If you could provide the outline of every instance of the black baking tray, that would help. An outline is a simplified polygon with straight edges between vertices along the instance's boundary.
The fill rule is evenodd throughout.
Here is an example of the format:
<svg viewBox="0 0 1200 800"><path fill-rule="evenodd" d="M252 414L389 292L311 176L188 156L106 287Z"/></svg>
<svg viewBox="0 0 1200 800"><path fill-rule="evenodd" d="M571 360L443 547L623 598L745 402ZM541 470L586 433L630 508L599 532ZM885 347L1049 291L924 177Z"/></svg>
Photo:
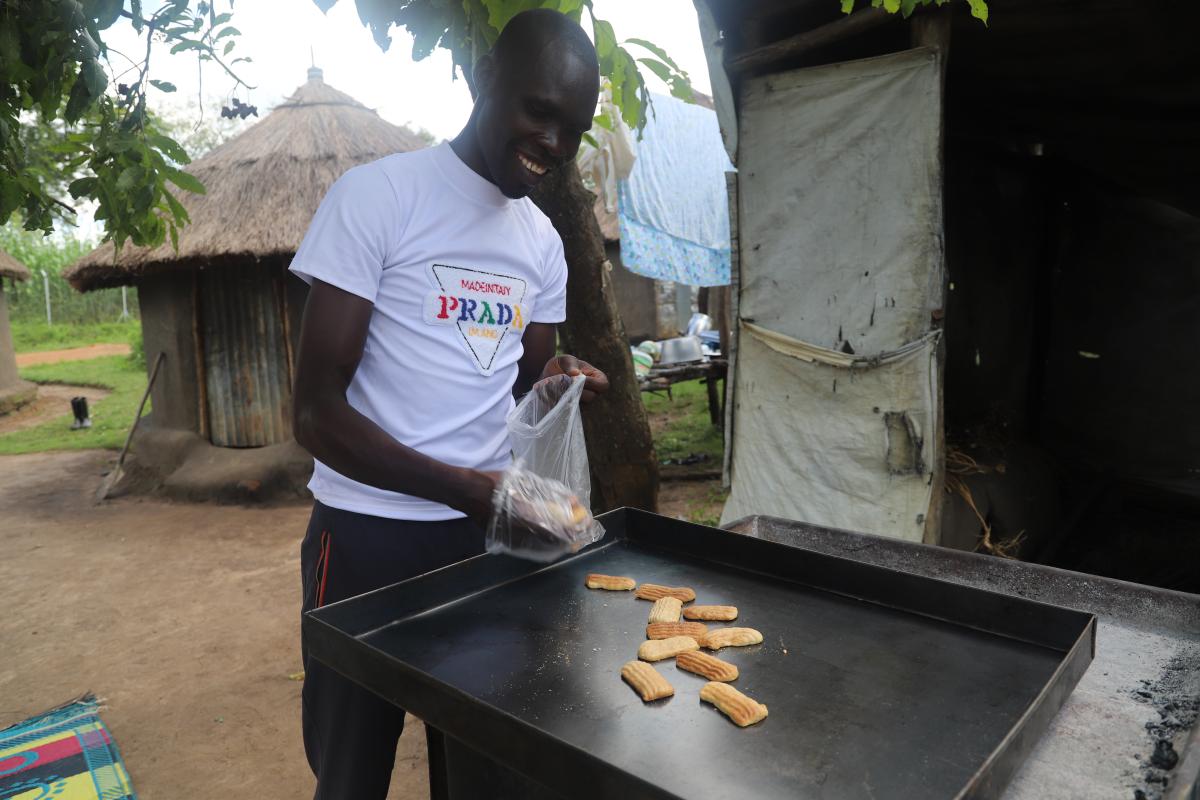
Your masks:
<svg viewBox="0 0 1200 800"><path fill-rule="evenodd" d="M579 554L547 566L489 554L310 612L302 622L311 655L497 763L567 798L997 798L1089 665L1094 653L1095 616L628 509L601 516L607 536ZM699 603L737 605L737 625L756 627L766 637L762 645L720 651L742 674L733 685L770 708L768 719L741 730L697 696L705 680L661 661L655 666L677 689L674 697L645 705L619 677L620 666L637 655L650 605L626 592L591 591L583 586L586 572L626 575L643 582L693 587Z"/></svg>

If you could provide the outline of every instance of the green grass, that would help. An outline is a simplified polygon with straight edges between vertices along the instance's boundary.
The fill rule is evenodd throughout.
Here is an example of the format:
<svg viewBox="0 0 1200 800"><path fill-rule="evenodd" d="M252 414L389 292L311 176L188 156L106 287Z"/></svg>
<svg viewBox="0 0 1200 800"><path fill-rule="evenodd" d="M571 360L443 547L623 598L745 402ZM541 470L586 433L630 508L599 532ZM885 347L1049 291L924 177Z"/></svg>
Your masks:
<svg viewBox="0 0 1200 800"><path fill-rule="evenodd" d="M66 402L63 414L38 426L0 435L0 454L7 455L54 450L98 448L118 449L122 446L147 381L145 370L122 355L94 359L33 366L20 371L22 377L37 383L54 383L102 387L110 390L111 394L88 407L94 425L89 429L75 431L69 430L73 417Z"/></svg>
<svg viewBox="0 0 1200 800"><path fill-rule="evenodd" d="M698 524L719 528L721 515L725 504L729 496L729 492L718 485L710 488L706 497L689 505L687 512L689 521Z"/></svg>
<svg viewBox="0 0 1200 800"><path fill-rule="evenodd" d="M136 319L123 322L80 324L56 324L48 327L44 321L32 321L12 322L11 327L15 352L19 353L65 349L100 343L119 343L128 344L140 335L140 324Z"/></svg>
<svg viewBox="0 0 1200 800"><path fill-rule="evenodd" d="M660 394L642 393L644 402L652 421L652 427L655 432L655 447L660 460L683 458L693 454L705 454L709 456L710 464L719 469L723 459L723 435L721 430L710 422L706 387L699 380L677 383L672 386L672 399L668 399L665 393Z"/></svg>

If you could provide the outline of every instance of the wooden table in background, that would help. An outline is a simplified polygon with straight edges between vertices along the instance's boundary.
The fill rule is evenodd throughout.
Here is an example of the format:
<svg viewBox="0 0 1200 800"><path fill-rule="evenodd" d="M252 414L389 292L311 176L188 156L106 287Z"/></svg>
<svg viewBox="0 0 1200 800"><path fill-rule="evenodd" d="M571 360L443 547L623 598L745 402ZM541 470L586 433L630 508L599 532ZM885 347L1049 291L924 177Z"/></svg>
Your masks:
<svg viewBox="0 0 1200 800"><path fill-rule="evenodd" d="M640 390L644 392L666 391L670 399L670 387L674 384L684 381L700 379L706 382L711 423L720 428L723 424L722 401L723 393L718 390L718 381L725 382L728 370L728 363L725 359L718 358L707 361L675 365L657 366L653 367L648 375L639 379Z"/></svg>

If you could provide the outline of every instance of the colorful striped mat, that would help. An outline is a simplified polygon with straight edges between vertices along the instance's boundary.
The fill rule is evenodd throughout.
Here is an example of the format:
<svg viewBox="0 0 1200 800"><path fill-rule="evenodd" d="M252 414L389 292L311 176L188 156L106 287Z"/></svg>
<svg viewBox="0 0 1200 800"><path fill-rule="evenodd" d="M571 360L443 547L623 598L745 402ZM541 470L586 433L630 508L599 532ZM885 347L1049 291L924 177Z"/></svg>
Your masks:
<svg viewBox="0 0 1200 800"><path fill-rule="evenodd" d="M99 704L91 694L0 731L0 800L137 800L118 749L108 730L98 716Z"/></svg>

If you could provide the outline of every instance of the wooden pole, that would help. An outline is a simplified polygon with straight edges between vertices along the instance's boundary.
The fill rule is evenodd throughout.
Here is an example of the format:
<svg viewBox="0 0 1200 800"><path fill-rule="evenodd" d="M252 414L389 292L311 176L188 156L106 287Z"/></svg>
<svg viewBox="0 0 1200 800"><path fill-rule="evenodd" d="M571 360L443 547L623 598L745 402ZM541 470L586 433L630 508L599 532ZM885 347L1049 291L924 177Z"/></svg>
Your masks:
<svg viewBox="0 0 1200 800"><path fill-rule="evenodd" d="M933 368L936 388L935 399L937 406L934 436L934 457L930 504L926 515L923 536L923 543L936 545L940 543L946 496L945 449L945 391L946 340L944 334L938 342ZM942 97L941 110L942 122L939 126L941 133L938 146L939 171L944 177L945 99L945 80L949 52L953 7L945 6L914 15L910 22L910 42L915 47L927 46L937 48L939 55L939 93ZM939 308L945 309L948 277L943 250L943 266ZM944 321L936 314L930 321L931 327L941 327ZM939 220L940 226L944 232L944 220Z"/></svg>
<svg viewBox="0 0 1200 800"><path fill-rule="evenodd" d="M852 13L825 25L749 51L734 57L727 62L727 69L733 73L743 73L770 65L852 37L880 26L897 17L880 8L871 8Z"/></svg>
<svg viewBox="0 0 1200 800"><path fill-rule="evenodd" d="M726 289L726 318L721 345L722 356L728 363L725 381L723 440L724 452L722 468L723 488L731 490L732 482L733 434L735 422L735 395L740 307L740 248L738 172L726 173L731 243L730 284Z"/></svg>
<svg viewBox="0 0 1200 800"><path fill-rule="evenodd" d="M209 428L207 398L206 371L204 363L204 352L201 321L202 305L200 296L201 288L201 282L198 269L192 268L192 335L195 363L198 409L198 427L200 436L205 439L209 439Z"/></svg>
<svg viewBox="0 0 1200 800"><path fill-rule="evenodd" d="M123 466L133 438L140 422L146 404L165 358L165 353L160 351L157 356L146 387L138 407L137 411L114 468L102 483L97 492L97 500L105 499L114 486L120 481L123 474Z"/></svg>

